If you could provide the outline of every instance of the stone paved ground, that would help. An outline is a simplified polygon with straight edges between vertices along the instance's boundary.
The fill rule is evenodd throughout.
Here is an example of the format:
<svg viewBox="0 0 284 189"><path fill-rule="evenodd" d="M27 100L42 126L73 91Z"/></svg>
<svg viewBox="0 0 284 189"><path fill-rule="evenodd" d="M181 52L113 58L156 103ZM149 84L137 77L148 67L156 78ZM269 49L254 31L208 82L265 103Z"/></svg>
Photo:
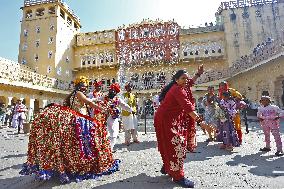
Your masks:
<svg viewBox="0 0 284 189"><path fill-rule="evenodd" d="M57 179L53 179L49 181L35 181L33 176L20 176L18 173L22 164L26 159L26 155L28 136L24 134L14 134L14 130L7 128L1 128L0 133L0 189L14 189L19 188L23 189L52 188L60 188L64 189L77 188L85 188L89 189L93 188L104 189L171 189L179 187L170 181L169 177L161 175L159 171L161 166L161 159L156 147L156 139L154 133L149 133L145 135L140 134L141 144L133 144L129 147L122 145L124 135L120 133L120 138L115 157L122 160L121 170L113 175L105 176L97 180L89 180L78 183L74 182L66 185L61 185ZM206 136L202 135L202 131L198 131L198 145L197 153L188 153L185 162L185 170L186 176L192 179L196 184L196 188L262 188L277 189L284 188L284 156L280 157L274 157L275 145L273 142L273 151L265 154L258 151L263 145L263 135L256 122L250 122L251 133L244 135L244 145L231 152L223 151L218 148L218 143L205 143ZM282 138L284 139L284 126L282 123Z"/></svg>

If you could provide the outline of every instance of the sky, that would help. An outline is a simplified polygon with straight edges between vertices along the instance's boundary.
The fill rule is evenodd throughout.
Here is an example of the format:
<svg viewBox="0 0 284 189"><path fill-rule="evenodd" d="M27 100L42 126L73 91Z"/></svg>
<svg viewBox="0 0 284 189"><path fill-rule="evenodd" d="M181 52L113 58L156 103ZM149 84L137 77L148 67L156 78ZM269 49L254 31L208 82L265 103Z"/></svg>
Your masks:
<svg viewBox="0 0 284 189"><path fill-rule="evenodd" d="M204 22L215 22L215 14L221 2L226 0L65 0L71 9L80 17L82 26L81 32L89 32L106 30L111 29L115 29L119 26L140 22L144 19L147 18L154 20L158 18L165 21L174 19L180 26L185 26L186 29L190 26L204 26ZM22 18L22 11L20 8L23 4L24 0L1 0L0 13L0 56L12 60L17 61L19 44L20 30L20 22Z"/></svg>

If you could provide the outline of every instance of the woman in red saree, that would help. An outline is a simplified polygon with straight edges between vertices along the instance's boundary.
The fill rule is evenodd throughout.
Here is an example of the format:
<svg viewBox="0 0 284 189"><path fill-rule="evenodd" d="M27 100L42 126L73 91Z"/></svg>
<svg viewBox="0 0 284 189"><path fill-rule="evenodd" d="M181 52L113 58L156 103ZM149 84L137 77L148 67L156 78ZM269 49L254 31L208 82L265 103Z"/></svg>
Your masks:
<svg viewBox="0 0 284 189"><path fill-rule="evenodd" d="M187 75L184 70L180 70L173 76L173 80L163 89L159 99L161 103L155 114L154 120L154 124L156 131L157 140L158 144L158 149L160 153L162 158L163 164L161 171L163 174L167 174L172 177L173 181L184 187L192 188L194 187L194 183L184 177L184 171L183 167L184 161L186 154L188 130L188 115L192 117L195 121L200 119L199 115L195 111L195 106L190 100L186 86L189 80Z"/></svg>

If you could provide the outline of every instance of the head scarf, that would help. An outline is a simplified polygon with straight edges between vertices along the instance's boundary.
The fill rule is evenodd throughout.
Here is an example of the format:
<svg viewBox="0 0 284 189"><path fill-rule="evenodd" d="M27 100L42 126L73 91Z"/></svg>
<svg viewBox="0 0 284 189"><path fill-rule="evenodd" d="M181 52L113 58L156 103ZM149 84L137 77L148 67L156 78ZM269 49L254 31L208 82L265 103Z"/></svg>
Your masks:
<svg viewBox="0 0 284 189"><path fill-rule="evenodd" d="M222 98L223 94L223 92L228 92L229 90L229 86L227 82L226 81L222 81L219 85L219 98ZM220 87L221 84L225 86L224 87L222 90Z"/></svg>

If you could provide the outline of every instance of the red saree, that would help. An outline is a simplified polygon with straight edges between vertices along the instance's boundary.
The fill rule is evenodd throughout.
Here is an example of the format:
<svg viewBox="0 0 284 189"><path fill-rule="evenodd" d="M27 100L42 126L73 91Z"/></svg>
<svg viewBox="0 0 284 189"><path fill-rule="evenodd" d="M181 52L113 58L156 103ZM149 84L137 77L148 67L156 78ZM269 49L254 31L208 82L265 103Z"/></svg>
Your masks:
<svg viewBox="0 0 284 189"><path fill-rule="evenodd" d="M154 119L154 125L156 130L156 134L158 143L158 149L160 153L165 167L165 171L175 180L181 180L184 176L184 171L183 169L184 159L186 155L187 139L187 132L188 128L187 121L187 115L185 114L195 110L194 104L191 103L188 97L186 90L175 83L170 90L169 90L161 104L157 110Z"/></svg>

